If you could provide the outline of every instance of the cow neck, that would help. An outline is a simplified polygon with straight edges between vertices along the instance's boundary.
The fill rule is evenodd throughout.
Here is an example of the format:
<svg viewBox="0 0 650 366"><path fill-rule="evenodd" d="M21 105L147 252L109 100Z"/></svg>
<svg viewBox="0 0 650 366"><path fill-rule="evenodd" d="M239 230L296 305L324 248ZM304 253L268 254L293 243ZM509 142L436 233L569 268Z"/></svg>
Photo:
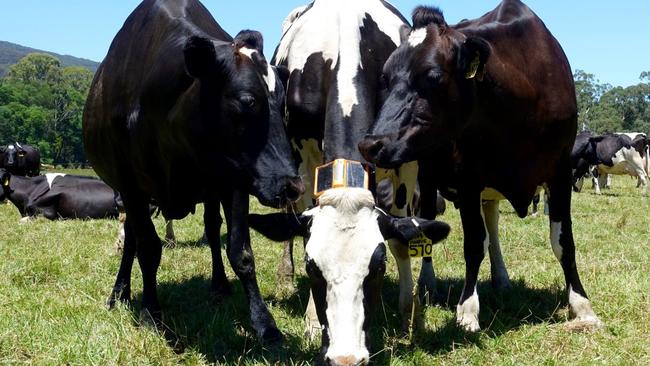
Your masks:
<svg viewBox="0 0 650 366"><path fill-rule="evenodd" d="M30 193L34 190L35 184L32 179L20 176L16 176L12 175L9 181L9 187L2 187L5 191L5 195L7 199L15 205L23 216L24 216L27 203L29 201L29 197Z"/></svg>

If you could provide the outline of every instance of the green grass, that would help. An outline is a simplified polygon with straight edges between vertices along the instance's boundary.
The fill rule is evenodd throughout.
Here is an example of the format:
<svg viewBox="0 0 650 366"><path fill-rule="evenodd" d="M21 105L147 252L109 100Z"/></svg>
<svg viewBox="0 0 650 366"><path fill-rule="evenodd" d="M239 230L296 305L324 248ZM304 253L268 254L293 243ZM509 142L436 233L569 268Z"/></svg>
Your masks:
<svg viewBox="0 0 650 366"><path fill-rule="evenodd" d="M209 296L210 249L197 243L202 233L202 207L196 214L176 223L177 248L164 250L159 275L159 294L168 330L164 334L137 324L142 289L139 268L134 268L133 285L134 303L108 312L103 303L112 286L120 258L111 252L118 222L109 220L51 222L43 219L18 225L19 215L13 206L0 204L0 364L89 365L202 364L310 364L319 351L319 343L310 343L303 338L302 315L308 293L300 245L296 249L298 292L292 293L278 289L275 273L282 247L252 232L258 279L262 293L287 341L280 348L266 349L259 345L249 325L246 303L240 284L227 264L227 275L236 289L231 297L218 301ZM396 300L398 292L396 269L390 256L383 294L383 306L372 329L374 359L378 364L403 365L483 365L650 364L650 267L650 205L628 177L614 177L613 188L598 197L588 189L572 198L578 268L597 313L606 326L595 333L571 332L562 325L568 317L561 269L550 249L547 216L519 219L507 203L501 204L501 238L504 257L514 284L513 289L498 294L489 286L489 259L484 260L480 277L481 333L474 335L465 334L455 326L455 308L463 282L462 239L458 211L450 207L442 219L453 227L449 238L435 249L434 264L439 280L441 305L426 308L426 329L418 333L412 345L400 334ZM165 233L162 218L154 220L161 236ZM267 211L253 201L253 211Z"/></svg>

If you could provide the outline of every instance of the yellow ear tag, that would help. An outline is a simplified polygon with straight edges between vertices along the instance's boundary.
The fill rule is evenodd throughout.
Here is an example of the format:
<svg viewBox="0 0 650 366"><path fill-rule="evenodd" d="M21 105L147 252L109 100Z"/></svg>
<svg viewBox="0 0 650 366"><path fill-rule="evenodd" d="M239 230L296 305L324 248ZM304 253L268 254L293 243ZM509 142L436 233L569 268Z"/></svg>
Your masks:
<svg viewBox="0 0 650 366"><path fill-rule="evenodd" d="M473 59L471 63L468 71L465 75L466 79L472 79L476 77L480 63L480 55L477 51L474 59Z"/></svg>
<svg viewBox="0 0 650 366"><path fill-rule="evenodd" d="M10 183L9 179L8 179L4 181L3 185L6 187L8 187Z"/></svg>

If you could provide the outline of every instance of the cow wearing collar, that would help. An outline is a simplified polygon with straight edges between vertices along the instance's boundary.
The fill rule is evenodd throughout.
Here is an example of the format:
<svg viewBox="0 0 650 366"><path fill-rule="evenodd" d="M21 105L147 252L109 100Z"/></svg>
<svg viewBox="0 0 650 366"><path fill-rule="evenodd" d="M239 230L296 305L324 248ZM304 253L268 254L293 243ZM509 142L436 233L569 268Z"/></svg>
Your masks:
<svg viewBox="0 0 650 366"><path fill-rule="evenodd" d="M130 273L136 251L143 277L143 314L157 322L162 318L156 290L156 275L161 256L161 244L149 215L149 203L154 199L167 219L179 219L194 211L196 203L204 202L206 230L212 251L213 269L212 289L223 296L230 292L220 253L219 235L221 222L219 204L224 208L228 234L227 256L244 289L248 302L252 327L262 342L278 342L282 336L262 299L257 282L247 220L250 194L254 195L265 205L281 207L298 198L304 189L296 171L282 118L283 88L278 73L264 59L261 33L243 30L234 39L221 28L202 4L196 0L174 1L144 0L130 15L116 36L92 83L84 112L83 131L86 153L97 174L121 194L126 212L124 254L109 304L116 299L127 300L130 296ZM199 175L202 179L186 179Z"/></svg>
<svg viewBox="0 0 650 366"><path fill-rule="evenodd" d="M413 12L413 29L403 34L401 46L390 56L384 67L384 78L390 92L371 134L362 141L360 148L367 159L381 166L392 167L417 159L427 179L419 179L423 189L439 188L459 207L463 227L466 268L465 283L457 309L457 323L468 331L479 331L479 301L476 289L479 267L486 253L500 257L497 232L498 200L508 199L520 217L524 217L538 187L545 184L548 194L551 246L564 272L571 312L582 326L599 326L600 321L593 311L577 272L570 210L571 196L571 153L577 129L577 111L574 85L571 70L563 50L542 22L531 10L518 0L504 0L494 10L475 20L468 20L452 26L448 25L439 9L420 7ZM497 264L496 285L509 283L503 262Z"/></svg>
<svg viewBox="0 0 650 366"><path fill-rule="evenodd" d="M363 161L356 145L371 127L386 95L380 77L384 62L399 43L399 28L408 27L408 23L397 10L385 1L377 0L344 1L317 0L308 5L294 10L283 23L283 36L273 58L272 63L287 67L289 71L287 90L287 126L299 172L305 181L306 192L297 203L297 211L301 212L314 205L313 186L314 168L338 158ZM377 169L378 205L393 214L401 216L414 215L413 197L417 176L417 163L411 163L397 169ZM388 244L396 259L400 277L400 293L399 304L405 330L409 326L413 284L408 250L401 244L392 239ZM307 318L308 334L321 328L315 314L308 309ZM289 269L281 265L280 272L291 280L293 273L293 259L283 261ZM425 261L421 278L433 280L431 261ZM290 256L292 245L290 241L285 252Z"/></svg>

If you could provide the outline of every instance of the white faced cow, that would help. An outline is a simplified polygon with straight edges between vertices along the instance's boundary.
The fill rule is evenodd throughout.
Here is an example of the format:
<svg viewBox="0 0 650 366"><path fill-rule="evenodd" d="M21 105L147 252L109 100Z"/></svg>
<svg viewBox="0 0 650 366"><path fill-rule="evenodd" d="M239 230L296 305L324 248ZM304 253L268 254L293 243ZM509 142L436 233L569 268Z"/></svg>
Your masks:
<svg viewBox="0 0 650 366"><path fill-rule="evenodd" d="M381 72L384 62L399 43L400 28L407 27L407 21L389 3L379 0L317 0L306 6L294 10L283 23L284 34L271 63L286 66L289 71L287 90L287 125L299 171L305 182L306 192L296 206L300 213L314 204L313 189L314 168L322 164L340 158L363 161L356 145L370 128L385 98L385 88L381 78ZM390 202L376 202L380 206L397 216L408 216L413 214L412 200L417 176L416 162L394 169L378 169L376 179L380 188L389 191L386 196L391 197ZM399 303L404 328L408 327L412 305L413 284L408 249L393 239L388 245L396 259L400 277L400 294ZM421 276L422 281L430 284L433 280L433 271L430 260L425 262ZM307 311L308 332L321 327L313 312ZM280 271L291 278L293 269ZM291 242L286 253L291 253ZM292 260L283 261L291 266Z"/></svg>

